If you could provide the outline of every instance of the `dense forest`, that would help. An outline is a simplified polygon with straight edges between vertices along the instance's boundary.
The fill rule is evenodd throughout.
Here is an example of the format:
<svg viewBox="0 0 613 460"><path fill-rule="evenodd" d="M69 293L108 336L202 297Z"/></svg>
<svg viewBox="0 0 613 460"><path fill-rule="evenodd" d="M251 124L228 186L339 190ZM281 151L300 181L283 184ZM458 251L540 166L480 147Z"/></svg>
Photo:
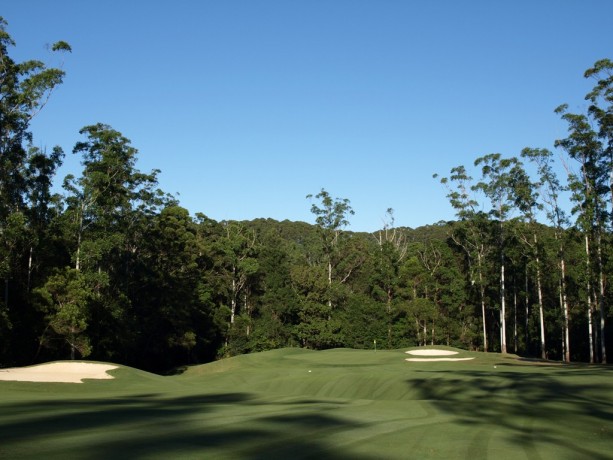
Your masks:
<svg viewBox="0 0 613 460"><path fill-rule="evenodd" d="M142 172L136 168L138 151L123 134L102 123L86 125L76 134L73 154L81 157L81 174L55 178L65 154L59 146L49 151L36 147L30 125L64 77L64 70L33 60L16 63L8 54L15 45L0 17L0 328L0 367L71 358L109 361L160 372L188 363L200 363L227 356L289 346L322 349L334 347L391 348L442 343L473 350L498 351L565 361L606 362L611 343L609 275L612 271L613 137L613 61L599 60L584 75L595 82L585 113L570 113L564 104L555 111L568 126L566 139L551 139L557 153L541 148L527 148L512 158L490 153L473 160L480 177L470 178L469 168L460 165L433 181L433 187L445 187L457 219L415 229L397 226L391 208L380 231L365 234L347 231L353 211L348 198L336 198L323 188L301 203L312 210L314 223L266 220L218 222L201 213L192 215L173 197L158 188L158 171ZM70 53L69 44L60 41L50 48L55 53Z"/></svg>

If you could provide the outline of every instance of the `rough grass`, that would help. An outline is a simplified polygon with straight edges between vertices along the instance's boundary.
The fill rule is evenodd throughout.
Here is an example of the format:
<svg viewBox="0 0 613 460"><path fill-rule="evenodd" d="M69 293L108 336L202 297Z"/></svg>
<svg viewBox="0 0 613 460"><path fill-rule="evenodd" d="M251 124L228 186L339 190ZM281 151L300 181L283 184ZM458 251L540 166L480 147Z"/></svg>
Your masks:
<svg viewBox="0 0 613 460"><path fill-rule="evenodd" d="M303 458L374 459L387 458L606 459L613 453L613 372L609 367L570 365L524 361L508 355L461 352L456 357L475 357L474 361L407 363L405 350L376 352L339 349L318 352L298 349L284 349L232 358L205 365L189 367L178 375L163 377L124 367L109 372L116 380L88 381L84 384L57 384L0 382L0 458L228 458L237 459Z"/></svg>

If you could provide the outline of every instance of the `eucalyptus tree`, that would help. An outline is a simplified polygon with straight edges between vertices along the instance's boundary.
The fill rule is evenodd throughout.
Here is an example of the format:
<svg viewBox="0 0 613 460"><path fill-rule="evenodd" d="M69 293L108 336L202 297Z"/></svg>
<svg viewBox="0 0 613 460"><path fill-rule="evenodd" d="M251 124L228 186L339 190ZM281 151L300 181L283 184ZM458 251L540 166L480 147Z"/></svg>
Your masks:
<svg viewBox="0 0 613 460"><path fill-rule="evenodd" d="M451 169L449 178L444 177L439 180L447 190L447 197L455 210L459 221L454 224L450 235L453 242L465 252L467 260L470 285L477 287L481 312L481 322L483 350L487 353L488 349L486 291L486 259L490 251L488 243L488 226L487 217L478 209L479 205L475 195L476 188L471 177L464 166L460 165ZM434 178L439 177L435 173Z"/></svg>
<svg viewBox="0 0 613 460"><path fill-rule="evenodd" d="M573 210L577 216L577 223L584 233L586 258L588 319L590 346L590 360L594 361L594 347L597 341L593 339L592 319L592 298L597 299L600 315L599 327L600 353L602 362L606 362L605 331L606 308L605 304L604 243L603 237L612 214L607 208L606 203L613 209L613 63L607 58L598 61L584 73L584 77L594 79L596 84L586 97L590 104L586 114L572 114L567 111L567 105L562 105L556 110L568 124L569 137L556 141L556 146L563 148L579 165L579 173L574 173L569 169L569 179L573 193L573 199L577 204ZM591 292L593 282L599 288ZM592 273L596 274L594 281L589 278Z"/></svg>
<svg viewBox="0 0 613 460"><path fill-rule="evenodd" d="M25 207L24 201L29 188L28 169L31 165L32 159L27 149L33 138L29 128L31 120L43 109L56 87L62 83L65 73L61 68L48 67L40 60L30 60L18 63L9 58L8 50L16 44L6 30L7 22L0 16L0 219L5 219L9 213L21 210ZM51 50L55 52L70 51L70 47L66 42L60 41L51 46ZM38 151L36 155L37 159L43 152Z"/></svg>
<svg viewBox="0 0 613 460"><path fill-rule="evenodd" d="M347 290L345 284L364 261L359 250L353 253L349 247L361 244L354 241L342 230L349 225L348 216L355 214L348 199L333 198L323 187L317 195L310 194L305 197L311 201L311 211L315 217L315 226L318 238L314 245L307 247L303 255L303 260L292 267L291 274L293 284L300 301L298 314L299 322L295 330L296 337L304 346L316 348L325 348L342 345L342 314L341 307L347 305Z"/></svg>
<svg viewBox="0 0 613 460"><path fill-rule="evenodd" d="M481 181L473 186L473 190L480 190L490 199L491 205L490 215L497 220L499 225L498 240L500 271L500 340L502 353L507 353L506 324L506 302L505 279L505 224L509 217L513 206L512 170L520 164L517 158L503 158L498 152L480 157L475 160L475 166L481 166L482 176Z"/></svg>
<svg viewBox="0 0 613 460"><path fill-rule="evenodd" d="M590 100L590 105L588 109L588 114L596 123L598 130L598 136L602 143L604 160L605 164L609 171L608 183L609 185L609 197L613 208L613 62L609 59L603 59L598 61L589 69L584 74L585 78L590 78L596 81L596 83L592 90L586 95L586 100Z"/></svg>
<svg viewBox="0 0 613 460"><path fill-rule="evenodd" d="M252 307L249 295L251 278L258 270L258 264L257 253L260 246L255 232L248 229L238 222L221 222L225 232L219 241L221 254L223 255L223 269L227 275L229 283L230 325L234 325L236 317L239 312L239 303L243 306L243 313L250 318L252 313ZM250 326L247 324L246 334L248 337Z"/></svg>
<svg viewBox="0 0 613 460"><path fill-rule="evenodd" d="M327 282L330 290L327 301L328 307L332 308L332 286L334 277L333 273L335 264L336 264L343 231L343 228L349 225L348 216L355 215L348 199L332 198L328 192L323 188L314 198L312 194L307 195L307 199L318 199L320 204L312 202L311 211L316 217L315 221L321 238L322 250L326 267L327 277ZM340 281L344 279L346 274L342 274Z"/></svg>
<svg viewBox="0 0 613 460"><path fill-rule="evenodd" d="M588 109L588 114L595 123L598 129L598 137L602 146L602 151L604 175L608 177L608 191L611 211L608 216L613 220L613 62L609 59L601 59L584 73L584 77L594 79L596 83L592 90L584 97L591 103ZM605 309L604 300L605 296L602 270L599 282L600 290L600 325L602 362L606 362L605 334ZM601 251L598 255L600 267L603 263Z"/></svg>
<svg viewBox="0 0 613 460"><path fill-rule="evenodd" d="M429 279L429 274L419 259L418 248L423 244L420 242L414 242L409 245L408 253L406 258L401 265L399 274L402 281L399 287L399 292L402 297L403 301L400 308L405 314L407 318L407 328L413 329L416 342L420 345L425 345L429 336L428 331L428 327L435 319L436 311L436 307L432 299L427 296Z"/></svg>
<svg viewBox="0 0 613 460"><path fill-rule="evenodd" d="M161 207L170 205L174 201L157 189L157 170L144 174L136 168L137 150L126 137L106 124L99 123L85 127L79 131L86 138L76 143L72 153L82 155L83 171L79 178L68 175L63 183L67 193L65 210L66 232L74 269L99 278L91 285L94 291L88 300L88 306L91 310L92 320L90 330L96 355L103 357L119 344L117 340L109 337L109 330L118 330L126 324L125 316L131 306L127 288L133 286L133 274L130 270L131 264L140 254L146 242L143 237L146 227L144 220L156 214Z"/></svg>
<svg viewBox="0 0 613 460"><path fill-rule="evenodd" d="M291 330L297 322L298 308L298 301L295 290L292 288L291 271L292 262L288 247L288 242L283 240L278 234L266 233L262 235L262 245L258 255L258 288L254 301L256 305L253 324L253 331L249 337L249 349L253 351L261 351L291 345Z"/></svg>
<svg viewBox="0 0 613 460"><path fill-rule="evenodd" d="M30 122L44 107L55 89L62 83L65 74L61 67L51 67L39 60L14 61L9 55L10 49L16 45L7 30L8 23L0 16L0 278L4 283L0 304L0 333L3 338L8 336L8 331L15 319L14 312L9 309L9 303L22 304L29 302L26 298L31 287L30 277L34 249L44 238L40 233L44 227L39 220L47 218L42 215L47 203L40 200L48 200L47 185L61 162L61 150L55 148L50 154L40 149L32 148L33 136L30 130ZM22 297L11 302L9 298L11 278L17 286L24 278L22 293L13 292ZM49 48L53 53L70 52L70 46L65 42L59 40ZM25 325L19 332L13 331L14 336L29 333L30 325ZM29 267L23 268L24 260L29 262Z"/></svg>
<svg viewBox="0 0 613 460"><path fill-rule="evenodd" d="M40 268L53 254L47 256L45 249L54 238L52 225L61 212L62 203L60 194L52 193L52 183L57 170L61 165L64 154L60 147L55 147L50 154L39 148L31 146L28 150L28 162L27 175L28 189L26 197L27 207L25 211L28 223L28 235L30 242L27 257L27 285L28 291L32 285L32 277L36 268Z"/></svg>
<svg viewBox="0 0 613 460"><path fill-rule="evenodd" d="M462 293L465 289L465 283L461 281L451 249L445 241L438 239L430 239L414 245L415 253L425 274L422 290L424 298L432 302L434 309L434 315L430 317L429 333L432 344L443 342L450 346L452 337L456 337L456 331L466 328L461 310L465 302L465 297ZM452 322L460 323L453 327Z"/></svg>
<svg viewBox="0 0 613 460"><path fill-rule="evenodd" d="M539 194L540 182L533 183L521 164L518 162L510 171L510 183L513 189L515 204L521 213L524 222L527 226L530 236L526 235L521 232L519 236L521 241L528 249L531 254L532 264L535 273L537 297L539 313L540 351L542 360L547 358L546 349L545 316L544 312L542 264L543 258L541 245L538 238L537 229L537 214L544 208L539 201Z"/></svg>
<svg viewBox="0 0 613 460"><path fill-rule="evenodd" d="M432 344L458 344L458 340L471 349L475 346L473 333L468 331L470 320L466 321L469 316L474 318L474 311L466 310L467 299L465 295L466 284L461 275L460 265L456 259L456 255L445 239L433 236L429 231L421 235L412 235L413 241L407 245L407 253L400 266L396 294L398 298L393 329L397 336L399 327L404 327L404 336L411 336L419 345ZM394 336L396 343L403 342Z"/></svg>
<svg viewBox="0 0 613 460"><path fill-rule="evenodd" d="M87 138L76 143L72 153L82 155L83 172L80 178L76 179L71 174L64 180L64 187L69 194L67 201L69 214L73 217L74 235L74 266L79 271L84 263L96 267L103 262L103 257L115 247L120 246L124 243L125 230L133 221L134 216L141 212L152 214L168 201L157 188L157 169L147 174L136 169L137 149L132 146L130 140L108 125L99 123L82 128L79 132Z"/></svg>
<svg viewBox="0 0 613 460"><path fill-rule="evenodd" d="M554 230L554 235L557 245L558 287L558 296L563 317L563 349L564 361L570 362L570 318L567 288L567 281L565 247L565 230L568 225L568 219L560 204L560 194L566 189L561 185L554 168L555 163L552 152L546 149L526 148L522 150L521 156L531 162L537 167L539 195L542 207L545 211L547 219Z"/></svg>
<svg viewBox="0 0 613 460"><path fill-rule="evenodd" d="M597 345L593 335L593 319L594 298L599 306L600 314L600 352L602 361L606 363L605 332L605 287L603 259L603 234L605 230L607 218L606 198L610 190L608 185L610 166L603 143L593 128L589 116L582 114L572 114L567 111L567 105L562 105L555 110L568 123L568 137L554 141L555 145L565 150L571 158L577 162L579 169L578 174L568 167L569 185L575 205L572 212L577 215L577 224L583 233L585 242L586 298L587 306L590 348L590 362L595 362L594 349ZM599 287L594 290L594 284Z"/></svg>
<svg viewBox="0 0 613 460"><path fill-rule="evenodd" d="M387 319L387 337L388 347L392 348L392 332L394 311L396 307L400 281L400 270L402 262L407 255L408 245L404 232L394 226L395 221L392 208L388 208L383 228L374 235L378 248L375 258L375 269L370 283L373 295L376 300L384 302Z"/></svg>

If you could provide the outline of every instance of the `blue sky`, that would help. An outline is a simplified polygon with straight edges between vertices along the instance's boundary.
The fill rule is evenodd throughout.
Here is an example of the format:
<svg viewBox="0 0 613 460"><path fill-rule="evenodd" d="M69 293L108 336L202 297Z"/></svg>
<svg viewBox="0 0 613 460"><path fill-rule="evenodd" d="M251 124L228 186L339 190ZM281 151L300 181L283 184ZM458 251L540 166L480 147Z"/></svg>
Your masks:
<svg viewBox="0 0 613 460"><path fill-rule="evenodd" d="M495 152L514 157L526 146L553 148L554 140L565 136L565 126L552 111L567 101L572 112L585 110L584 96L592 84L581 75L599 58L613 58L611 26L613 2L606 0L478 1L344 0L104 1L5 1L0 11L17 46L10 51L14 60L38 58L57 65L44 46L61 39L70 43L74 51L65 57L66 80L32 124L36 146L62 146L68 155L60 175L80 172L79 159L71 153L81 127L102 121L124 134L139 151L139 170L161 169L160 187L174 194L191 213L202 212L215 220L269 218L314 222L306 196L325 188L333 197L348 198L354 210L349 230L373 231L381 227L387 207L395 210L396 225L414 227L453 218L453 211L433 173L445 175L456 165L471 167L476 157Z"/></svg>

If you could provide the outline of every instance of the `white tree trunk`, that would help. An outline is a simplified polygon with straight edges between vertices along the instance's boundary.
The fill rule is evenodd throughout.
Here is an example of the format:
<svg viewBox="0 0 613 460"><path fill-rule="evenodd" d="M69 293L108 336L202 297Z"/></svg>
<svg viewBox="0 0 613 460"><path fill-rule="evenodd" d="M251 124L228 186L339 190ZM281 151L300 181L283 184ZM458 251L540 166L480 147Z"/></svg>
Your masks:
<svg viewBox="0 0 613 460"><path fill-rule="evenodd" d="M486 314L485 295L483 283L482 264L481 258L481 254L478 254L479 283L480 297L481 304L482 322L483 344L484 352L488 351L487 331L486 324Z"/></svg>
<svg viewBox="0 0 613 460"><path fill-rule="evenodd" d="M517 296L517 290L514 282L513 298L514 310L514 319L513 323L514 327L513 334L514 349L514 353L517 353L518 349L518 339L517 316L518 305Z"/></svg>
<svg viewBox="0 0 613 460"><path fill-rule="evenodd" d="M545 331L544 314L543 298L541 282L541 276L539 262L539 258L536 259L537 267L537 291L539 306L540 337L541 358L546 359Z"/></svg>
<svg viewBox="0 0 613 460"><path fill-rule="evenodd" d="M599 274L599 309L600 317L599 319L600 341L601 363L606 364L607 360L605 342L605 307L604 303L605 295L604 276L603 272L602 251L602 246L600 233L599 232L597 242L598 242L597 251Z"/></svg>
<svg viewBox="0 0 613 460"><path fill-rule="evenodd" d="M505 270L504 257L501 266L501 281L500 279L501 287L500 286L501 294L501 310L500 314L501 328L501 351L503 354L507 354L506 331L506 313L505 290Z"/></svg>
<svg viewBox="0 0 613 460"><path fill-rule="evenodd" d="M570 363L570 349L569 326L569 312L567 296L566 289L565 272L566 274L565 265L565 261L563 256L560 261L561 273L561 281L560 285L562 306L564 318L564 340L565 344L564 349L565 354L564 358L565 362Z"/></svg>
<svg viewBox="0 0 613 460"><path fill-rule="evenodd" d="M586 280L587 278L586 286L588 322L588 334L589 338L590 358L590 363L595 363L594 354L594 343L593 328L592 307L591 286L590 275L591 277L590 265L589 238L587 234L585 236L586 264Z"/></svg>
<svg viewBox="0 0 613 460"><path fill-rule="evenodd" d="M233 267L232 287L231 294L231 312L230 325L234 324L237 307L237 294L236 275L236 267Z"/></svg>

